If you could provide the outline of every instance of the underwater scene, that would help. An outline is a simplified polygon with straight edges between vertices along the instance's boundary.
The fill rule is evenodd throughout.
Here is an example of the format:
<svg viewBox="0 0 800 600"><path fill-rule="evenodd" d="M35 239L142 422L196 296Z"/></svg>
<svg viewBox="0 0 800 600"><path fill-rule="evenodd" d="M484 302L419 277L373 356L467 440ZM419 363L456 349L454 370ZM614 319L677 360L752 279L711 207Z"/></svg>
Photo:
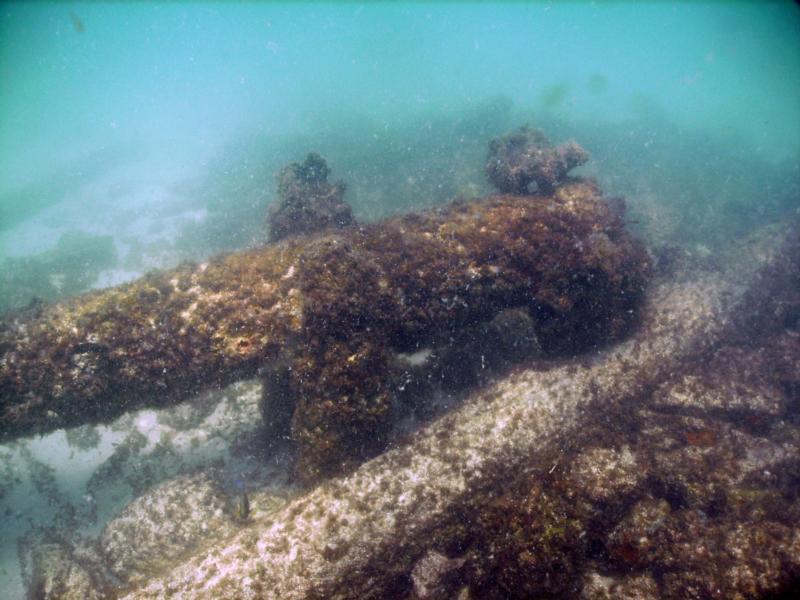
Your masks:
<svg viewBox="0 0 800 600"><path fill-rule="evenodd" d="M525 599L774 599L800 597L800 8L794 2L572 2L204 2L0 3L0 599L163 598L476 600Z"/></svg>

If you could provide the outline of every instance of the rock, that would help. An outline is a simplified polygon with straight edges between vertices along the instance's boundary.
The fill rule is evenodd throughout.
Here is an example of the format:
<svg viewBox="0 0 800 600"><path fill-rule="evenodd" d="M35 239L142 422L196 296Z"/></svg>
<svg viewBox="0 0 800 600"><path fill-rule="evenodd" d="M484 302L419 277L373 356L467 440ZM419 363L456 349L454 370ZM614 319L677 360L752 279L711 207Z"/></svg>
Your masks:
<svg viewBox="0 0 800 600"><path fill-rule="evenodd" d="M455 597L455 592L460 582L460 571L466 560L465 558L450 558L438 552L428 551L416 564L410 573L413 584L414 592L419 600L449 600Z"/></svg>
<svg viewBox="0 0 800 600"><path fill-rule="evenodd" d="M715 349L711 356L688 370L696 375L677 373L651 393L650 404L616 423L596 424L597 432L588 436L601 445L575 449L575 458L563 457L548 470L501 497L499 511L494 500L477 513L478 528L466 537L479 540L468 551L471 567L468 584L482 598L533 597L594 598L739 598L790 597L800 582L800 556L796 549L800 535L800 427L791 419L790 390L780 388L784 372L764 357L778 352L786 361L800 364L800 351L790 359L784 339L796 337L793 329L777 335L767 328L763 337ZM741 392L753 384L770 390L774 401L765 404L762 397ZM571 530L581 532L567 543L557 543ZM567 585L582 572L582 588ZM489 528L479 525L488 519L501 525ZM681 397L681 403L664 403L664 398ZM697 377L690 388L685 387L687 377Z"/></svg>
<svg viewBox="0 0 800 600"><path fill-rule="evenodd" d="M582 494L593 504L609 504L628 497L636 492L642 481L642 472L636 456L627 443L618 448L602 447L588 448L577 456L568 473L567 477L571 485L582 490Z"/></svg>
<svg viewBox="0 0 800 600"><path fill-rule="evenodd" d="M89 544L80 550L80 542L76 545L51 532L38 541L28 540L21 544L21 561L27 588L27 597L46 600L101 600L115 593L116 587L104 569L100 558L95 549Z"/></svg>
<svg viewBox="0 0 800 600"><path fill-rule="evenodd" d="M490 142L485 168L489 181L502 193L523 194L537 193L542 194L551 194L557 186L565 181L568 171L588 161L588 153L575 142L568 142L555 147L551 144L542 131L524 126L517 130L495 139Z"/></svg>
<svg viewBox="0 0 800 600"><path fill-rule="evenodd" d="M590 572L584 578L580 599L585 600L661 600L658 584L652 576L646 575L622 576L604 576L594 572Z"/></svg>
<svg viewBox="0 0 800 600"><path fill-rule="evenodd" d="M179 477L161 485L135 500L105 526L99 540L100 547L109 569L118 579L129 585L137 585L166 570L172 565L200 549L209 541L219 539L236 531L230 499L223 495L210 477L202 474Z"/></svg>
<svg viewBox="0 0 800 600"><path fill-rule="evenodd" d="M729 271L654 287L634 336L587 363L579 360L545 369L520 371L492 385L415 435L407 446L388 451L345 478L327 482L275 513L273 521L220 543L131 594L129 598L160 598L179 593L185 598L234 595L285 598L381 598L430 550L469 539L469 523L476 523L502 490L537 489L522 505L526 515L535 515L536 498L546 498L547 514L572 524L550 540L582 538L579 524L585 524L585 551L574 554L561 543L549 546L562 551L536 557L537 564L562 564L585 580L582 574L625 568L626 554L615 556L602 550L615 539L607 536L648 493L658 505L669 504L669 521L652 535L662 535L665 552L637 557L636 563L679 560L684 551L679 539L693 540L691 533L736 532L735 523L752 522L753 510L764 512L770 524L779 513L796 525L796 497L771 491L754 497L747 486L796 486L795 479L771 479L763 473L782 469L791 454L798 455L798 433L789 427L771 444L777 455L760 447L756 437L718 420L720 443L691 444L683 433L687 422L649 409L653 391L709 357L745 330L761 330L766 337L774 326L774 312L761 312L764 295L780 297L800 258L786 233L729 258ZM622 437L644 473L637 482L627 466L578 468L592 479L589 497L581 497L581 479L569 469L587 447L623 448ZM746 559L721 561L728 572L767 569L767 588L779 592L792 581L775 579L775 558L763 563ZM790 555L789 525L766 525L778 536L774 551L791 579L798 555ZM626 502L611 502L613 514L605 513L608 482L598 482L598 472L626 481ZM736 444L744 444L752 456L718 471L710 466L727 461ZM481 555L492 569L504 567L478 551L472 553L468 571L480 576ZM618 450L594 454L620 464ZM673 461L654 461L652 455L676 451ZM707 481L711 494L688 493ZM642 596L652 587L643 571ZM701 456L706 468L692 474ZM702 571L691 571L691 577L705 577ZM583 590L560 588L573 595Z"/></svg>
<svg viewBox="0 0 800 600"><path fill-rule="evenodd" d="M328 229L342 228L353 224L354 220L350 206L343 198L346 187L342 180L330 184L327 179L330 171L324 158L315 153L310 153L303 163L292 163L282 169L278 175L278 202L271 207L269 217L269 238L274 242L290 237L315 233Z"/></svg>

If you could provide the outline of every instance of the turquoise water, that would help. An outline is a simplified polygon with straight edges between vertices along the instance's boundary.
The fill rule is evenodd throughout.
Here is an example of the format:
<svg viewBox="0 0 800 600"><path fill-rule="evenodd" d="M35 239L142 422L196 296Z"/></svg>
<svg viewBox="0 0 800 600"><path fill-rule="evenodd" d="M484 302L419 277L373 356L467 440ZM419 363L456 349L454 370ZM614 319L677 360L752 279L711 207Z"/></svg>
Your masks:
<svg viewBox="0 0 800 600"><path fill-rule="evenodd" d="M740 175L742 161L796 171L800 142L800 15L792 3L623 3L399 4L211 3L151 4L5 3L0 29L0 255L19 256L52 249L65 229L115 235L122 254L153 232L148 216L172 217L180 223L158 239L170 245L208 209L244 217L224 231L200 235L230 237L211 241L210 247L245 244L257 231L236 232L270 201L273 171L311 149L321 150L351 188L351 201L362 216L373 217L484 188L480 164L488 138L525 121L545 128L552 137L572 135L593 152L602 177L616 177L623 192L657 170L671 180L686 176L687 164L719 183ZM613 163L633 160L642 162L625 172ZM187 240L188 254L207 250Z"/></svg>
<svg viewBox="0 0 800 600"><path fill-rule="evenodd" d="M491 192L482 171L489 139L525 123L542 128L555 143L573 137L593 154L583 173L598 178L608 192L627 195L633 227L654 247L680 242L703 256L757 226L800 211L800 10L791 2L773 3L398 3L10 3L0 4L0 310L25 306L35 297L50 300L133 279L149 270L263 241L267 208L275 197L275 175L282 166L316 150L327 158L335 177L345 180L356 217L367 220ZM76 464L63 461L64 433L2 450L4 527L0 589L21 589L15 537L58 521L59 514L73 509L78 527L94 532L130 493L110 486L90 502L82 492L91 470L63 479ZM118 432L104 430L87 463L99 467L112 451ZM37 485L45 464L57 464L60 474L49 487ZM70 490L60 505L51 503L58 490Z"/></svg>

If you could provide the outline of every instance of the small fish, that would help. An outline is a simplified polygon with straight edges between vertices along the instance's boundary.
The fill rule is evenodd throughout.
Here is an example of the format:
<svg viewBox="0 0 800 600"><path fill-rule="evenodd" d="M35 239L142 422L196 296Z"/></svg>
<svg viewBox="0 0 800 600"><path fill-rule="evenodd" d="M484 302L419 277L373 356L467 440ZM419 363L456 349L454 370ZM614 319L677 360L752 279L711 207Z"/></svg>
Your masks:
<svg viewBox="0 0 800 600"><path fill-rule="evenodd" d="M242 482L237 481L237 487L239 488L239 492L236 498L234 509L234 518L238 521L245 522L249 520L251 508L249 498L245 487Z"/></svg>
<svg viewBox="0 0 800 600"><path fill-rule="evenodd" d="M71 11L69 14L74 28L77 33L82 33L85 31L85 27L83 21L77 16L75 12Z"/></svg>

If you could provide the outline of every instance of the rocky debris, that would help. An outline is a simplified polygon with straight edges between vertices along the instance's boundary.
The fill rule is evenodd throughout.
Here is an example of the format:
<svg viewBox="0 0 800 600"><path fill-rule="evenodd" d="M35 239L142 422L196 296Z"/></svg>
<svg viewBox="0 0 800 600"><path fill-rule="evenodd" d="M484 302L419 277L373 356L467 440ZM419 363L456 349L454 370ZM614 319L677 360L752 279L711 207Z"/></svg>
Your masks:
<svg viewBox="0 0 800 600"><path fill-rule="evenodd" d="M561 598L573 596L579 591L582 564L588 551L588 539L585 533L583 507L578 504L571 505L564 497L573 492L548 481L541 485L535 483L522 494L519 490L499 494L478 511L474 524L470 526L472 537L476 540L465 555L468 563L466 581L477 598L533 598L538 597Z"/></svg>
<svg viewBox="0 0 800 600"><path fill-rule="evenodd" d="M524 195L533 193L551 194L557 186L566 181L567 175L570 170L587 162L589 158L588 153L576 143L571 141L554 147L541 130L524 127L492 140L489 145L489 151L485 166L487 177L499 192Z"/></svg>
<svg viewBox="0 0 800 600"><path fill-rule="evenodd" d="M729 369L731 388L752 381L777 387L794 400L797 328L788 328L761 297L783 298L800 260L789 234L774 231L729 260L730 271L659 282L651 291L636 335L591 361L579 360L516 373L476 394L463 407L431 424L408 443L366 464L348 478L327 482L277 512L258 516L231 537L215 539L186 562L129 594L130 598L231 596L297 598L413 598L430 590L460 598L527 597L538 594L580 598L760 597L790 593L798 583L798 500L800 428L795 405L752 396L752 404L719 405L715 377L702 377L703 366L727 364L723 358L736 357ZM679 406L662 403L690 374L698 380ZM741 331L760 331L762 336L742 338ZM756 428L739 414L763 420ZM145 525L158 533L157 521Z"/></svg>
<svg viewBox="0 0 800 600"><path fill-rule="evenodd" d="M800 346L790 343L799 337L797 328L783 328L783 320L768 312L762 336L743 339L734 331L729 343L684 372L678 372L648 394L643 407L615 422L598 420L592 444L574 449L574 458L564 457L547 472L536 475L519 489L508 492L479 512L473 546L466 553L465 581L480 598L558 597L563 598L756 598L789 597L800 588L800 433L797 418L796 393L786 384L787 371L780 364L800 365ZM791 295L791 288L778 290L778 296Z"/></svg>
<svg viewBox="0 0 800 600"><path fill-rule="evenodd" d="M218 473L199 472L194 474L178 476L145 492L125 507L118 515L108 522L96 540L77 536L70 541L52 531L38 539L25 540L21 547L22 559L29 596L42 599L59 598L116 598L156 577L166 574L171 567L238 532L245 526L259 526L288 501L288 494L262 487L247 495L249 507L247 516L237 513L243 491L223 489Z"/></svg>
<svg viewBox="0 0 800 600"><path fill-rule="evenodd" d="M415 597L420 600L448 600L454 598L456 590L460 584L461 568L465 562L465 558L450 558L438 552L428 551L416 564L411 572L411 576Z"/></svg>
<svg viewBox="0 0 800 600"><path fill-rule="evenodd" d="M39 540L27 539L20 543L21 564L27 587L27 597L38 599L81 600L99 600L114 596L117 588L111 581L109 574L104 570L101 559L95 546L82 540L76 542L68 541L53 531L47 531Z"/></svg>
<svg viewBox="0 0 800 600"><path fill-rule="evenodd" d="M157 487L129 504L121 513L106 525L99 539L99 544L108 569L120 580L130 585L140 584L156 574L162 573L181 559L198 551L210 540L217 540L236 531L229 499L219 489L218 484L207 475L201 474L178 477Z"/></svg>
<svg viewBox="0 0 800 600"><path fill-rule="evenodd" d="M583 449L577 455L571 465L570 476L573 482L581 481L581 494L592 504L605 505L612 509L635 493L641 482L641 473L638 461L628 444L624 443L618 447L609 447L597 446Z"/></svg>
<svg viewBox="0 0 800 600"><path fill-rule="evenodd" d="M730 259L727 272L659 284L652 290L635 335L589 362L578 360L546 369L520 371L476 394L466 404L423 429L404 447L390 450L347 477L322 484L274 515L273 521L223 541L133 593L128 598L201 597L208 594L290 598L396 598L398 581L406 577L411 595L413 566L430 551L468 560L464 565L475 590L492 588L480 574L504 567L470 543L469 523L491 524L491 510L510 521L547 515L531 530L538 544L507 564L524 576L524 564L572 571L586 585L570 584L556 571L538 581L579 597L602 597L602 587L644 597L655 589L675 596L728 575L728 591L779 592L796 583L796 492L795 466L799 435L786 414L772 418L769 438L740 429L732 422L654 411L652 393L711 356L746 329L763 331L762 341L775 331L774 312L763 312L762 295L780 297L797 270L800 256L789 232L772 232ZM681 538L702 547L699 536L712 544L726 542L718 568L700 561L701 554L687 552ZM502 539L485 538L485 544L525 544L501 527ZM641 548L620 543L625 532L646 538ZM761 538L771 549L755 554L752 543ZM756 523L752 538L733 525ZM621 499L613 491L618 480Z"/></svg>
<svg viewBox="0 0 800 600"><path fill-rule="evenodd" d="M277 176L279 201L272 205L269 214L269 240L275 242L290 237L310 234L333 228L342 228L353 224L354 220L350 206L343 198L346 187L342 181L328 182L330 170L324 158L317 153L310 153L302 163L292 163L283 168Z"/></svg>
<svg viewBox="0 0 800 600"><path fill-rule="evenodd" d="M660 600L659 588L655 580L650 576L646 575L624 576L606 576L591 572L584 577L581 591L580 600Z"/></svg>

